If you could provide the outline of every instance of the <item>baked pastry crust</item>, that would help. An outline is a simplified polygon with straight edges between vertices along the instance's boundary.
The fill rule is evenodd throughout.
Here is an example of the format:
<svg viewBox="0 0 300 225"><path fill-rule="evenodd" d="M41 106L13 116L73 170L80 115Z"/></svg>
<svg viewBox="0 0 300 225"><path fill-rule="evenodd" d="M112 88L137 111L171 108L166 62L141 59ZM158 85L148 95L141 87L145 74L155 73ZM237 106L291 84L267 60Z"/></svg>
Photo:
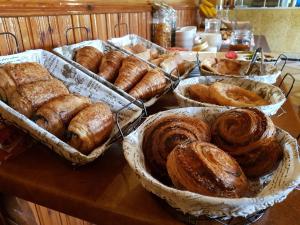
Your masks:
<svg viewBox="0 0 300 225"><path fill-rule="evenodd" d="M178 145L169 155L167 161L167 171L175 187L205 195L217 197L223 197L236 198L244 196L248 189L248 184L247 179L239 165L232 157L214 145L204 142L194 141L194 142Z"/></svg>
<svg viewBox="0 0 300 225"><path fill-rule="evenodd" d="M160 71L156 69L151 69L153 70L148 71L141 80L141 81L136 84L130 91L129 94L137 99L147 100L162 92L165 88L167 84L167 81L165 75Z"/></svg>
<svg viewBox="0 0 300 225"><path fill-rule="evenodd" d="M56 79L53 79L45 81L38 81L31 83L19 86L18 89L13 92L11 96L9 96L8 101L9 105L16 110L21 113L28 117L31 117L34 111L35 111L42 105L48 101L56 97L69 94L69 92L65 85L60 81Z"/></svg>
<svg viewBox="0 0 300 225"><path fill-rule="evenodd" d="M120 69L119 74L114 84L121 89L125 91L129 90L137 84L148 71L149 68L148 65L137 58L132 56L129 56L123 60L122 65Z"/></svg>
<svg viewBox="0 0 300 225"><path fill-rule="evenodd" d="M31 83L36 81L49 80L52 78L49 72L44 67L39 64L35 62L27 62L23 63L11 64L6 64L1 67L0 68L0 77L1 75L0 84L0 96L3 101L7 101L7 97L11 95L16 89L19 85L21 85Z"/></svg>
<svg viewBox="0 0 300 225"><path fill-rule="evenodd" d="M101 64L99 68L99 72L98 74L105 79L109 81L113 82L118 74L120 68L122 64L122 60L124 59L124 55L121 52L112 50L104 54L104 55L102 58Z"/></svg>
<svg viewBox="0 0 300 225"><path fill-rule="evenodd" d="M143 150L148 167L153 175L158 178L163 180L167 179L166 162L168 154L172 151L173 148L182 143L188 141L192 141L196 140L209 142L211 138L209 126L204 122L198 119L192 117L175 115L171 115L160 119L147 128L145 131L143 139Z"/></svg>
<svg viewBox="0 0 300 225"><path fill-rule="evenodd" d="M80 111L91 104L91 100L86 97L71 94L69 95L60 96L49 101L41 106L36 112L33 118L37 124L50 132L58 137L62 137L66 130L67 126L73 117Z"/></svg>
<svg viewBox="0 0 300 225"><path fill-rule="evenodd" d="M282 156L282 150L279 144L274 138L275 131L275 127L271 119L260 111L254 108L245 108L241 109L237 109L228 111L220 115L214 122L212 126L212 137L213 141L218 147L227 152L236 159L244 170L245 174L250 177L257 177L266 174L275 168Z"/></svg>
<svg viewBox="0 0 300 225"><path fill-rule="evenodd" d="M100 62L101 62L102 54L97 48L90 46L86 46L76 50L74 58L77 63L78 63L89 70L95 73L97 73Z"/></svg>
<svg viewBox="0 0 300 225"><path fill-rule="evenodd" d="M237 161L243 169L243 170L247 177L256 178L267 174L277 167L278 163L279 163L283 156L283 151L280 145L275 138L271 137L272 138L265 138L260 141L253 143L248 146L244 148L242 153L232 154L232 155Z"/></svg>
<svg viewBox="0 0 300 225"><path fill-rule="evenodd" d="M209 95L213 100L215 102L219 104L220 105L228 106L243 107L249 107L266 105L270 104L268 102L254 92L245 89L237 86L235 85L224 83L218 82L216 82L209 86Z"/></svg>
<svg viewBox="0 0 300 225"><path fill-rule="evenodd" d="M208 85L202 84L194 84L187 87L187 92L190 98L197 101L202 102L213 104L217 104L217 102L216 102L211 98L209 89L210 89Z"/></svg>
<svg viewBox="0 0 300 225"><path fill-rule="evenodd" d="M91 105L85 108L78 113L71 121L68 127L69 137L68 143L79 151L84 154L88 154L96 147L100 145L107 140L111 133L113 128L114 122L113 115L108 105L102 102L98 102Z"/></svg>

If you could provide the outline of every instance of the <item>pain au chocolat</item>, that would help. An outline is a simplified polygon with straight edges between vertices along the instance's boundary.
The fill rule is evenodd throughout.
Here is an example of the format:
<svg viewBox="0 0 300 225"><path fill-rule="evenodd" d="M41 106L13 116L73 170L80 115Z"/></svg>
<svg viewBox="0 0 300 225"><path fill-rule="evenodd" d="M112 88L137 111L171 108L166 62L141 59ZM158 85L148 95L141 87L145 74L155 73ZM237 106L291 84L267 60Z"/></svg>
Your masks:
<svg viewBox="0 0 300 225"><path fill-rule="evenodd" d="M166 162L168 154L172 151L173 148L182 143L188 141L192 141L196 140L210 142L210 130L208 125L204 122L199 119L191 117L180 115L171 115L160 119L148 127L145 131L143 141L143 150L145 157L147 165L152 175L159 179L164 180L168 180L167 176L168 177L166 169Z"/></svg>
<svg viewBox="0 0 300 225"><path fill-rule="evenodd" d="M237 198L245 195L248 189L248 183L247 179L239 165L231 156L220 149L216 146L205 142L194 141L194 142L185 143L177 146L169 155L167 159L167 171L175 187L204 195L219 197Z"/></svg>
<svg viewBox="0 0 300 225"><path fill-rule="evenodd" d="M271 119L260 111L254 108L241 108L227 111L223 113L216 119L212 125L212 140L218 147L227 152L237 160L245 171L246 175L250 177L257 177L267 173L275 166L282 155L280 146L274 143L275 127ZM252 169L249 168L251 165Z"/></svg>
<svg viewBox="0 0 300 225"><path fill-rule="evenodd" d="M52 79L50 80L42 81L38 81L31 83L22 85L18 87L18 89L13 92L8 98L8 102L10 106L27 117L31 117L34 112L42 105L48 101L56 97L69 94L69 91L63 83L57 79Z"/></svg>
<svg viewBox="0 0 300 225"><path fill-rule="evenodd" d="M68 143L79 151L84 154L89 154L93 149L106 141L110 135L112 131L114 123L114 118L109 106L105 103L97 102L85 108L78 113L71 121L68 127Z"/></svg>
<svg viewBox="0 0 300 225"><path fill-rule="evenodd" d="M66 95L60 96L49 101L41 106L36 112L33 118L37 124L50 132L58 137L62 137L65 132L67 126L72 118L79 112L83 109L91 104L91 100L87 97L70 94L71 95Z"/></svg>
<svg viewBox="0 0 300 225"><path fill-rule="evenodd" d="M52 78L49 72L41 65L35 62L26 62L24 63L19 63L13 64L11 63L3 65L0 69L0 77L1 75L0 84L0 97L3 101L7 101L8 96L9 96L16 90L18 86L30 83L37 81L49 80Z"/></svg>

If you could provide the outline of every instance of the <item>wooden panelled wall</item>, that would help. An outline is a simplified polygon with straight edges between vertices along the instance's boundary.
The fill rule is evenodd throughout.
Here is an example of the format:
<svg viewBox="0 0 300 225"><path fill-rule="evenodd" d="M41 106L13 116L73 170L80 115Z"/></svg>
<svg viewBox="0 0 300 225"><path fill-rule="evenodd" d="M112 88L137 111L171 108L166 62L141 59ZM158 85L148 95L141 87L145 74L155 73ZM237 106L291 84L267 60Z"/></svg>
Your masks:
<svg viewBox="0 0 300 225"><path fill-rule="evenodd" d="M49 51L55 47L67 44L67 39L65 33L67 28L71 27L84 26L89 29L89 37L87 37L84 29L71 30L68 34L69 43L75 43L89 39L100 39L105 40L114 37L114 29L116 24L121 23L128 23L129 33L135 33L150 40L151 34L151 23L152 19L151 12L151 5L133 7L126 6L123 11L120 6L107 8L103 10L103 6L98 9L93 6L90 14L87 9L92 6L87 5L87 8L75 10L66 15L67 9L65 11L51 11L47 16L47 10L43 7L43 13L46 14L41 16L39 12L34 11L34 16L24 10L26 17L19 12L13 12L13 9L7 8L7 12L15 16L3 15L0 11L0 32L10 32L16 35L19 45L20 51L31 49L43 48ZM196 11L195 6L191 5L175 6L177 10L177 26L196 25ZM6 36L0 36L0 55L5 55L14 53L16 46L13 38ZM116 29L116 36L120 36L126 34L125 26L121 26L120 29ZM1 3L0 10L1 12Z"/></svg>

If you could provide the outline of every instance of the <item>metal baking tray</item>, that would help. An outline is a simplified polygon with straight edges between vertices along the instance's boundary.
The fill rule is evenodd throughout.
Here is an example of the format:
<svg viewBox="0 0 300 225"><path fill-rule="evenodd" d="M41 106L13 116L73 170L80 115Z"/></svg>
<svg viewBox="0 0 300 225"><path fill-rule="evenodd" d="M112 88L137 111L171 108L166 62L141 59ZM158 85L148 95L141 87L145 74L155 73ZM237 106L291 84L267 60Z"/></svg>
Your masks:
<svg viewBox="0 0 300 225"><path fill-rule="evenodd" d="M113 90L101 83L90 77L83 72L64 60L50 52L43 50L30 50L21 53L5 56L0 56L0 64L10 63L33 62L37 62L44 66L51 74L54 77L60 80L64 83L71 93L75 93L80 95L89 97L94 102L101 101L106 103L109 105L115 116L116 124L109 139L102 145L96 148L88 155L83 154L52 134L40 127L32 121L12 108L1 100L0 103L0 116L5 120L15 125L30 134L53 150L57 153L75 164L81 165L92 161L101 155L104 151L108 149L111 144L119 133L125 133L128 128L141 118L143 110L132 102ZM118 132L120 127L122 132Z"/></svg>
<svg viewBox="0 0 300 225"><path fill-rule="evenodd" d="M134 55L122 51L119 49L101 40L88 40L90 41L85 41L78 43L70 45L66 45L61 47L54 48L53 51L56 54L84 72L88 75L102 83L108 87L114 90L126 98L130 101L135 101L133 102L142 108L148 107L154 104L158 99L162 95L170 89L174 87L174 82L170 79L168 74L164 73L169 83L166 88L164 92L160 94L155 96L147 101L144 102L140 100L135 99L127 93L114 85L100 76L96 74L82 66L78 63L73 60L75 51L80 48L87 46L92 46L98 49L99 51L104 52L111 50L121 51L125 56ZM158 67L146 61L147 64L152 68L158 68Z"/></svg>

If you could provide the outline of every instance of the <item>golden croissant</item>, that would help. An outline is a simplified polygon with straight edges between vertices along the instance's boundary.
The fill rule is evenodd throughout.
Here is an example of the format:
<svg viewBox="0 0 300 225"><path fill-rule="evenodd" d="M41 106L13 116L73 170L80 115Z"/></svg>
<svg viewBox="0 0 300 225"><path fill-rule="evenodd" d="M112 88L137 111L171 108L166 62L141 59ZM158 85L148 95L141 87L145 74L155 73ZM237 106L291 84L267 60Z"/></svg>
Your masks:
<svg viewBox="0 0 300 225"><path fill-rule="evenodd" d="M112 82L113 81L114 81L117 75L122 63L124 56L121 52L117 51L109 51L103 55L99 69L99 73L98 74L105 79Z"/></svg>
<svg viewBox="0 0 300 225"><path fill-rule="evenodd" d="M90 46L86 46L76 50L75 55L75 61L84 67L93 72L96 73L98 72L98 68L100 64L101 60L102 54L99 50L94 47Z"/></svg>
<svg viewBox="0 0 300 225"><path fill-rule="evenodd" d="M0 68L0 77L1 75L0 84L0 96L3 101L7 101L7 97L11 95L11 93L15 91L18 86L21 85L31 83L37 81L48 80L52 78L49 72L41 65L35 62L26 62L24 63L10 64L6 64Z"/></svg>
<svg viewBox="0 0 300 225"><path fill-rule="evenodd" d="M125 91L129 90L137 84L148 70L148 65L140 60L133 56L129 56L123 60L122 65L120 69L119 74L114 84L121 89Z"/></svg>
<svg viewBox="0 0 300 225"><path fill-rule="evenodd" d="M8 102L11 107L28 117L31 117L32 113L38 109L42 105L48 101L56 97L63 95L69 94L68 90L62 82L56 79L52 79L47 81L38 81L31 83L19 86L17 90L13 92L11 96L8 97Z"/></svg>
<svg viewBox="0 0 300 225"><path fill-rule="evenodd" d="M153 69L146 73L146 74L139 83L138 83L130 90L129 94L134 97L138 99L146 100L162 92L165 88L167 84L167 82L166 78L162 72L158 70Z"/></svg>
<svg viewBox="0 0 300 225"><path fill-rule="evenodd" d="M60 137L65 133L66 127L69 123L72 118L80 111L92 103L89 98L83 96L79 96L71 94L69 95L60 96L49 101L41 106L34 115L34 119L37 124L50 132L58 137Z"/></svg>
<svg viewBox="0 0 300 225"><path fill-rule="evenodd" d="M87 107L78 113L71 121L68 127L69 137L68 143L79 151L84 154L88 154L96 147L105 142L110 135L112 131L114 123L113 115L109 107L106 103L98 102Z"/></svg>

